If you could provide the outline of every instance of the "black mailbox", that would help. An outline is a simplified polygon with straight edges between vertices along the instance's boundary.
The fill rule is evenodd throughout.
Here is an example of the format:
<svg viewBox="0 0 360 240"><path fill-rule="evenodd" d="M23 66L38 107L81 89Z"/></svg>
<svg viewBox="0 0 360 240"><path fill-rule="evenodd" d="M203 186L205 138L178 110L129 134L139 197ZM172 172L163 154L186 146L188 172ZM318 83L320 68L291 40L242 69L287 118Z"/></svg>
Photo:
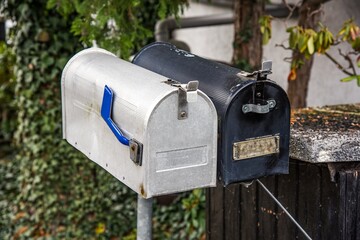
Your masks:
<svg viewBox="0 0 360 240"><path fill-rule="evenodd" d="M170 44L161 42L156 42L145 47L133 58L133 63L147 69L165 76L181 83L186 83L191 80L198 80L200 89L206 93L212 100L217 110L219 122L218 127L218 176L225 186L231 183L247 181L270 175L288 173L289 151L290 116L290 105L285 91L273 81L267 78L267 74L271 73L271 62L263 62L263 69L252 73L248 73L227 65L204 59L188 52L181 50Z"/></svg>

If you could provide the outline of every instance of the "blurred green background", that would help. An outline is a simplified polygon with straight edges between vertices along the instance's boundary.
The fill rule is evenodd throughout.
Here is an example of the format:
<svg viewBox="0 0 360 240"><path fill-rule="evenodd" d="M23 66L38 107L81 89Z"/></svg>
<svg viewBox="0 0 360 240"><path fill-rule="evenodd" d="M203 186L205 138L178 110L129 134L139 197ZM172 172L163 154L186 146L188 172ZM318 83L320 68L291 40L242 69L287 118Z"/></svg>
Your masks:
<svg viewBox="0 0 360 240"><path fill-rule="evenodd" d="M125 59L147 43L153 41L153 30L156 21L170 15L179 13L186 4L187 0L147 0L141 1L113 0L104 1L100 0L9 0L0 2L0 11L2 19L10 20L13 26L8 30L6 41L0 41L0 239L136 239L136 194L68 144L62 139L61 126L61 113L60 80L62 69L71 56L82 49L95 44L112 52ZM203 190L195 190L191 192L179 194L165 204L155 201L154 207L153 228L154 239L205 239L205 196Z"/></svg>

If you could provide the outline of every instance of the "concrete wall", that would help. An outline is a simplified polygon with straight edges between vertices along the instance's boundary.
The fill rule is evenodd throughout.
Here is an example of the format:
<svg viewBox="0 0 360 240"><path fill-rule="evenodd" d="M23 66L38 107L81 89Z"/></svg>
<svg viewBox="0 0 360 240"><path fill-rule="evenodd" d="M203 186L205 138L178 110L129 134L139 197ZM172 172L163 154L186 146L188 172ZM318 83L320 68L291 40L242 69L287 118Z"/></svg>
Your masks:
<svg viewBox="0 0 360 240"><path fill-rule="evenodd" d="M355 81L347 83L342 83L338 80L347 76L337 69L335 65L324 56L320 55L316 55L312 71L307 101L309 106L318 106L345 103L351 103L360 102L360 90ZM232 24L227 25L177 30L174 33L174 38L186 42L190 47L192 52L198 55L215 60L230 62L232 55L232 45L234 32ZM287 88L287 77L289 72L290 64L284 61L284 58L291 57L291 51L285 50L274 45L281 43L287 39L285 29L289 26L295 25L297 21L296 18L285 23L282 19L275 19L272 23L273 35L271 40L264 48L264 60L270 59L273 60L273 73L270 77L285 89ZM354 17L358 25L360 23L360 0L332 0L324 5L324 13L322 17L322 22L330 28L333 32L337 32L340 28L344 20ZM189 7L184 13L185 17L228 13L232 12L232 9L200 3L192 2ZM337 56L338 49L332 49L331 54ZM343 51L350 49L343 43ZM344 62L339 56L339 61Z"/></svg>

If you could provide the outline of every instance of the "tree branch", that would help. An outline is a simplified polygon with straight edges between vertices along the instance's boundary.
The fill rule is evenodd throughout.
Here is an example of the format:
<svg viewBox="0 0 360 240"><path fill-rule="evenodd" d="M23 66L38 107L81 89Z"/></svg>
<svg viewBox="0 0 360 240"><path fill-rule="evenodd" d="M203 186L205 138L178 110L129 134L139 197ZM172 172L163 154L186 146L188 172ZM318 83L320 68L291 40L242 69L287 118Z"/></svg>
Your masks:
<svg viewBox="0 0 360 240"><path fill-rule="evenodd" d="M324 13L323 8L323 4L321 4L319 9L315 10L311 12L309 12L308 18L310 18L314 15L318 13L322 13L323 14Z"/></svg>
<svg viewBox="0 0 360 240"><path fill-rule="evenodd" d="M325 52L324 55L328 57L337 67L340 70L347 75L352 76L353 76L353 74L345 69L336 59L332 57L329 53Z"/></svg>
<svg viewBox="0 0 360 240"><path fill-rule="evenodd" d="M286 19L285 18L285 23L288 22L288 21L293 15L296 9L300 7L302 3L302 1L298 1L295 5L291 6L287 1L288 0L282 0L282 3L288 8L289 12L289 13Z"/></svg>
<svg viewBox="0 0 360 240"><path fill-rule="evenodd" d="M282 60L288 63L291 63L292 61L292 57L286 57Z"/></svg>
<svg viewBox="0 0 360 240"><path fill-rule="evenodd" d="M339 53L343 58L344 56L344 59L348 61L349 65L349 66L352 70L353 71L353 75L357 75L355 66L354 66L353 62L349 56L349 54L346 54L346 55L342 53L341 49L338 49Z"/></svg>
<svg viewBox="0 0 360 240"><path fill-rule="evenodd" d="M293 50L289 47L287 47L283 44L275 44L275 47L280 47L286 50Z"/></svg>
<svg viewBox="0 0 360 240"><path fill-rule="evenodd" d="M355 55L356 56L360 54L360 52L356 51L352 51L348 52L348 55Z"/></svg>

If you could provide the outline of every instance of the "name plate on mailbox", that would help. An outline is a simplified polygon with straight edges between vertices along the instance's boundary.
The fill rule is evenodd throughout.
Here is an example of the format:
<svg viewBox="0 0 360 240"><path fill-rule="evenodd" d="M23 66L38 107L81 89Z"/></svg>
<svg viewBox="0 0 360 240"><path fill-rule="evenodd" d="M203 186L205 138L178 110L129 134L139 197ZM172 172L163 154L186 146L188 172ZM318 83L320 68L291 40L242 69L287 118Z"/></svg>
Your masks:
<svg viewBox="0 0 360 240"><path fill-rule="evenodd" d="M270 155L272 154L279 153L279 143L280 137L278 136L270 136L266 137L261 137L244 141L236 142L233 145L233 160L242 160L256 157Z"/></svg>

